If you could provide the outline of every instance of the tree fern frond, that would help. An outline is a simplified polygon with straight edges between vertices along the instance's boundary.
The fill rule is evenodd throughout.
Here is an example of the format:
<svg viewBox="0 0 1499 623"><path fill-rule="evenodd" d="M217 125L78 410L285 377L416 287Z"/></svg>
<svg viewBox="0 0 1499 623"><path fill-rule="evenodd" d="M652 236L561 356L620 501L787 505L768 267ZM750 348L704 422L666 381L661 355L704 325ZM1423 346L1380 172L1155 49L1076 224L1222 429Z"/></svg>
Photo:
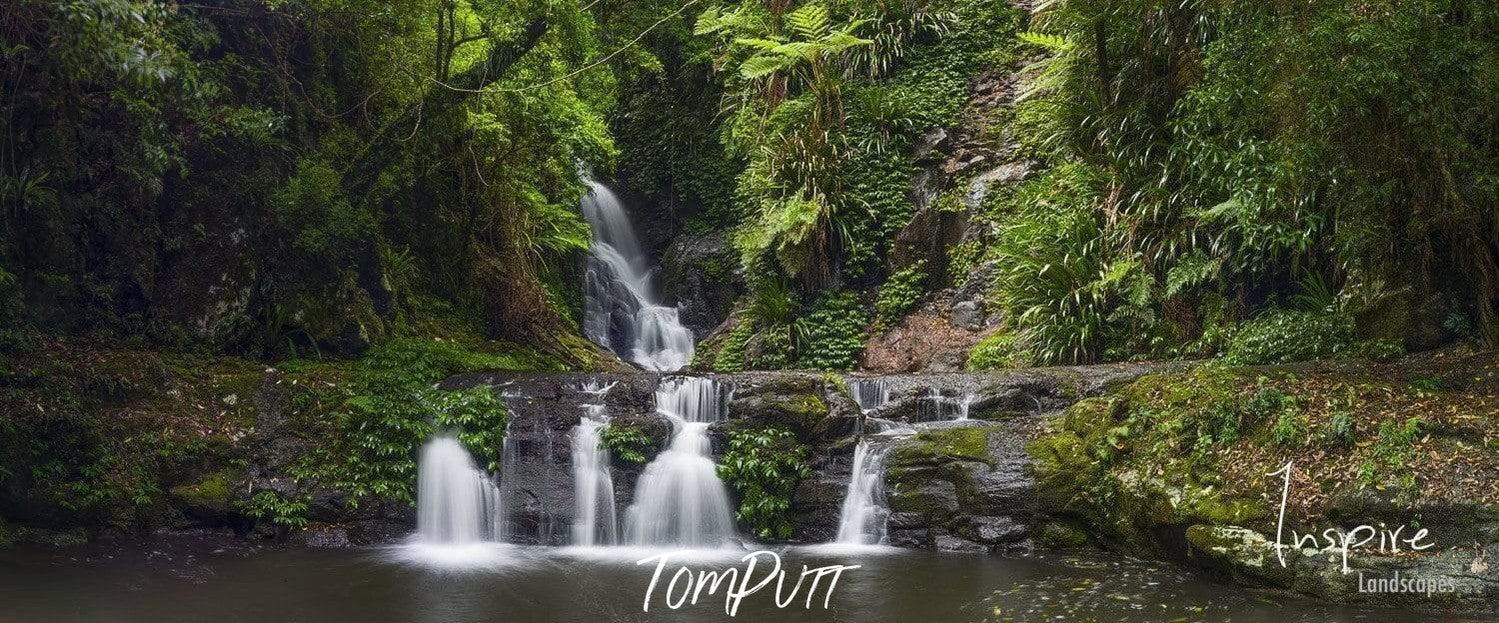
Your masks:
<svg viewBox="0 0 1499 623"><path fill-rule="evenodd" d="M1026 43L1044 48L1050 51L1059 53L1069 51L1072 47L1072 42L1064 36L1060 35L1030 31L1017 33L1017 37Z"/></svg>
<svg viewBox="0 0 1499 623"><path fill-rule="evenodd" d="M785 20L798 34L807 39L820 39L828 35L830 15L826 7L815 3L806 5L786 15Z"/></svg>

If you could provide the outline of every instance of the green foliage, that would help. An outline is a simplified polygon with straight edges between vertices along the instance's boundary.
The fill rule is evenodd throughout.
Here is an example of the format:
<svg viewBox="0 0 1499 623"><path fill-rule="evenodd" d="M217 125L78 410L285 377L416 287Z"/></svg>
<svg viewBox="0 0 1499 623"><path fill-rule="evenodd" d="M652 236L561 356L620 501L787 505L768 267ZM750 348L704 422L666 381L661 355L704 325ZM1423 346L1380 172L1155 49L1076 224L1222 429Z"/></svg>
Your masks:
<svg viewBox="0 0 1499 623"><path fill-rule="evenodd" d="M347 376L324 390L300 396L294 407L327 441L305 456L296 468L300 477L350 492L352 505L367 497L413 502L417 451L424 441L439 431L450 431L491 471L500 467L507 411L503 402L487 387L450 391L433 388L435 382L462 371L517 369L530 367L526 357L477 352L455 342L422 338L398 338L376 348L346 371Z"/></svg>
<svg viewBox="0 0 1499 623"><path fill-rule="evenodd" d="M875 305L875 319L876 327L882 329L897 325L903 317L920 303L926 291L926 283L928 279L925 260L920 260L910 266L895 273L881 286Z"/></svg>
<svg viewBox="0 0 1499 623"><path fill-rule="evenodd" d="M309 499L303 498L287 499L274 490L260 490L249 498L239 503L239 510L247 516L269 521L281 529L295 530L304 527L307 523L306 512Z"/></svg>
<svg viewBox="0 0 1499 623"><path fill-rule="evenodd" d="M1306 441L1308 424L1306 414L1292 406L1281 409L1271 430L1271 439L1276 445L1288 447L1295 447L1303 445Z"/></svg>
<svg viewBox="0 0 1499 623"><path fill-rule="evenodd" d="M749 321L741 319L735 323L730 331L723 341L713 362L713 371L724 373L742 371L745 367L745 346L755 333L754 325Z"/></svg>
<svg viewBox="0 0 1499 623"><path fill-rule="evenodd" d="M1139 330L1152 328L1143 310L1171 325L1153 340L1169 349L1208 323L1191 305L1202 297L1233 292L1244 307L1291 299L1307 313L1327 313L1347 300L1373 300L1395 291L1446 294L1484 319L1493 319L1499 284L1499 254L1478 240L1493 238L1499 223L1490 207L1499 195L1499 148L1485 137L1499 113L1487 104L1499 94L1494 78L1498 9L1436 1L1360 3L1342 1L1299 5L1076 1L1041 4L1022 40L1041 54L1023 84L1015 128L1027 151L1049 168L1032 185L1085 166L1090 182L1053 214L1017 214L999 240L1016 236L1040 257L1000 287L1020 300L1014 312L1023 321L1021 345L1048 360L1087 360L1091 354L1157 351L1151 343L1117 345L1140 332L1117 329L1114 309L1126 309ZM1136 262L1146 271L1139 279L1157 285L1155 295L1132 301L1097 286L1119 264ZM1258 354L1254 359L1327 355L1325 340L1316 348ZM1475 280L1452 279L1450 269L1461 265L1482 275ZM1031 294L1046 283L1046 296Z"/></svg>
<svg viewBox="0 0 1499 623"><path fill-rule="evenodd" d="M567 325L543 288L590 239L577 210L579 162L606 167L615 153L603 119L614 103L613 74L605 67L580 72L606 30L579 8L469 0L235 1L205 5L143 0L72 0L16 3L0 27L0 49L17 70L0 77L2 141L0 176L0 260L47 331L98 331L268 357L330 350L352 355L383 335L386 323L409 324L413 296L427 296L480 312L491 333L541 343Z"/></svg>
<svg viewBox="0 0 1499 623"><path fill-rule="evenodd" d="M808 451L789 430L775 428L729 430L728 449L717 465L718 475L737 492L740 501L735 517L759 539L787 539L795 527L788 517L792 495L799 480L810 475L811 471L806 459Z"/></svg>
<svg viewBox="0 0 1499 623"><path fill-rule="evenodd" d="M1339 447L1348 448L1353 446L1356 440L1355 428L1352 413L1347 411L1338 411L1333 413L1326 423L1323 433L1324 438L1328 444Z"/></svg>
<svg viewBox="0 0 1499 623"><path fill-rule="evenodd" d="M969 352L965 368L970 371L980 371L1010 368L1017 366L1017 356L1014 350L1014 335L1009 333L996 333L979 340Z"/></svg>
<svg viewBox="0 0 1499 623"><path fill-rule="evenodd" d="M865 344L865 329L867 322L866 308L854 292L841 290L826 293L815 302L798 322L800 339L797 346L797 362L799 368L823 370L851 370L857 366Z"/></svg>
<svg viewBox="0 0 1499 623"><path fill-rule="evenodd" d="M1274 364L1330 357L1347 349L1352 341L1354 332L1352 320L1344 315L1336 313L1301 311L1271 310L1244 324L1229 341L1225 349L1224 358L1227 362L1238 365Z"/></svg>
<svg viewBox="0 0 1499 623"><path fill-rule="evenodd" d="M1412 492L1416 486L1415 476L1409 466L1417 444L1425 433L1427 423L1417 416L1402 421L1389 420L1382 423L1370 458L1359 465L1357 480L1361 486L1383 488L1385 478L1393 478L1396 486L1403 492Z"/></svg>
<svg viewBox="0 0 1499 623"><path fill-rule="evenodd" d="M613 457L630 463L643 464L649 461L656 448L656 444L637 427L613 424L601 428L598 432L599 436L599 447L609 451Z"/></svg>
<svg viewBox="0 0 1499 623"><path fill-rule="evenodd" d="M1351 346L1347 354L1352 357L1363 358L1378 362L1390 362L1400 358L1406 354L1406 350L1400 342L1387 338L1375 338L1367 340L1358 341Z"/></svg>

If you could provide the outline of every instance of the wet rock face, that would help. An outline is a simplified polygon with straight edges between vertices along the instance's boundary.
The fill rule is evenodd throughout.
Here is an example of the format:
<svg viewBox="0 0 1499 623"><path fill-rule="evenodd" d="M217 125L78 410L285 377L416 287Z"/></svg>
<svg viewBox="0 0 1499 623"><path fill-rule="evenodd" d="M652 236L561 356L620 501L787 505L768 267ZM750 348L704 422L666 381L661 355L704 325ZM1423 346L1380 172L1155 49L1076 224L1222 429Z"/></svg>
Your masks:
<svg viewBox="0 0 1499 623"><path fill-rule="evenodd" d="M575 429L585 414L585 405L602 403L611 423L636 427L653 440L657 452L670 438L670 423L655 413L654 392L660 375L648 374L482 374L451 378L443 385L454 388L489 385L503 397L511 414L500 475L500 488L506 516L505 533L507 541L524 544L559 545L568 544L575 507L572 444ZM617 508L621 516L633 498L634 485L644 465L615 460L612 473Z"/></svg>
<svg viewBox="0 0 1499 623"><path fill-rule="evenodd" d="M1002 422L970 421L925 431L898 443L892 454L887 474L887 488L892 513L889 526L891 544L919 547L931 547L946 551L1000 551L1030 547L1031 527L1036 518L1032 492L1034 483L1028 472L1029 461L1022 446L1040 430L1033 418L1019 418Z"/></svg>
<svg viewBox="0 0 1499 623"><path fill-rule="evenodd" d="M725 235L719 232L689 233L678 235L667 249L662 261L661 283L666 300L675 302L679 309L679 319L700 340L706 337L728 317L738 296L745 290L742 272L738 259Z"/></svg>

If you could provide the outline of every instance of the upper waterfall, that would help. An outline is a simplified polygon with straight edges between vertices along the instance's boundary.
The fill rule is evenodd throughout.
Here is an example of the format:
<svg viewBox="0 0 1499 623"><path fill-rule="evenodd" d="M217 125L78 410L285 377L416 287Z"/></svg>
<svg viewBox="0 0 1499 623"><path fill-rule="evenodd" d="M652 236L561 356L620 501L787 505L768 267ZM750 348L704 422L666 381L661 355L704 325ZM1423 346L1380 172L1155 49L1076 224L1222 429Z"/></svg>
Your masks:
<svg viewBox="0 0 1499 623"><path fill-rule="evenodd" d="M648 370L676 371L690 363L694 353L694 335L679 322L677 308L658 304L653 292L652 270L618 198L606 186L585 178L590 190L582 201L582 212L591 226L593 234L585 287L586 298L583 330L589 339Z"/></svg>

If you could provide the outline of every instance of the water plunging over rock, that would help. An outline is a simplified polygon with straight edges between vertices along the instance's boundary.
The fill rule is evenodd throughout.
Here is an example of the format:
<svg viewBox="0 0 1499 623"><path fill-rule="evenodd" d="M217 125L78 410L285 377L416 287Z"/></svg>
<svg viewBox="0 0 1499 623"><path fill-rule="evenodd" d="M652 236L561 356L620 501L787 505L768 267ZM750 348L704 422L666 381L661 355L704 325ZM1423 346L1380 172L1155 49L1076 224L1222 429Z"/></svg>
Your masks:
<svg viewBox="0 0 1499 623"><path fill-rule="evenodd" d="M732 390L709 378L675 378L663 380L656 393L657 411L672 420L675 430L670 446L646 467L638 482L634 502L627 512L626 525L629 543L635 545L667 545L691 547L719 547L734 535L734 521L726 489L716 474L706 427L722 418Z"/></svg>
<svg viewBox="0 0 1499 623"><path fill-rule="evenodd" d="M867 440L861 440L855 450L850 481L842 506L839 530L834 542L841 544L856 545L881 544L885 542L886 526L889 512L886 506L883 473L887 447L875 447Z"/></svg>
<svg viewBox="0 0 1499 623"><path fill-rule="evenodd" d="M857 378L848 380L847 384L851 395L863 413L867 414L883 406L889 402L891 393L889 384L884 378Z"/></svg>
<svg viewBox="0 0 1499 623"><path fill-rule="evenodd" d="M417 540L426 545L462 545L496 540L499 535L499 523L503 515L499 491L486 473L478 469L467 451L455 438L437 437L428 442L422 451L419 466Z"/></svg>
<svg viewBox="0 0 1499 623"><path fill-rule="evenodd" d="M607 385L592 380L580 388L590 401L583 404L584 414L573 434L572 457L575 488L575 509L572 528L572 544L579 546L612 545L616 543L616 529L617 521L612 477L610 471L608 450L600 446L600 429L608 424L609 419L603 400L613 383Z"/></svg>
<svg viewBox="0 0 1499 623"><path fill-rule="evenodd" d="M586 296L583 331L592 341L649 370L672 371L681 369L691 361L694 353L694 335L680 323L677 308L659 305L653 294L652 273L626 214L614 194L601 184L587 180L590 191L582 201L582 210L593 231L585 288Z"/></svg>
<svg viewBox="0 0 1499 623"><path fill-rule="evenodd" d="M925 397L922 409L923 421L933 421L968 420L970 407L974 399L972 392L963 392L956 395L949 395L934 386Z"/></svg>

